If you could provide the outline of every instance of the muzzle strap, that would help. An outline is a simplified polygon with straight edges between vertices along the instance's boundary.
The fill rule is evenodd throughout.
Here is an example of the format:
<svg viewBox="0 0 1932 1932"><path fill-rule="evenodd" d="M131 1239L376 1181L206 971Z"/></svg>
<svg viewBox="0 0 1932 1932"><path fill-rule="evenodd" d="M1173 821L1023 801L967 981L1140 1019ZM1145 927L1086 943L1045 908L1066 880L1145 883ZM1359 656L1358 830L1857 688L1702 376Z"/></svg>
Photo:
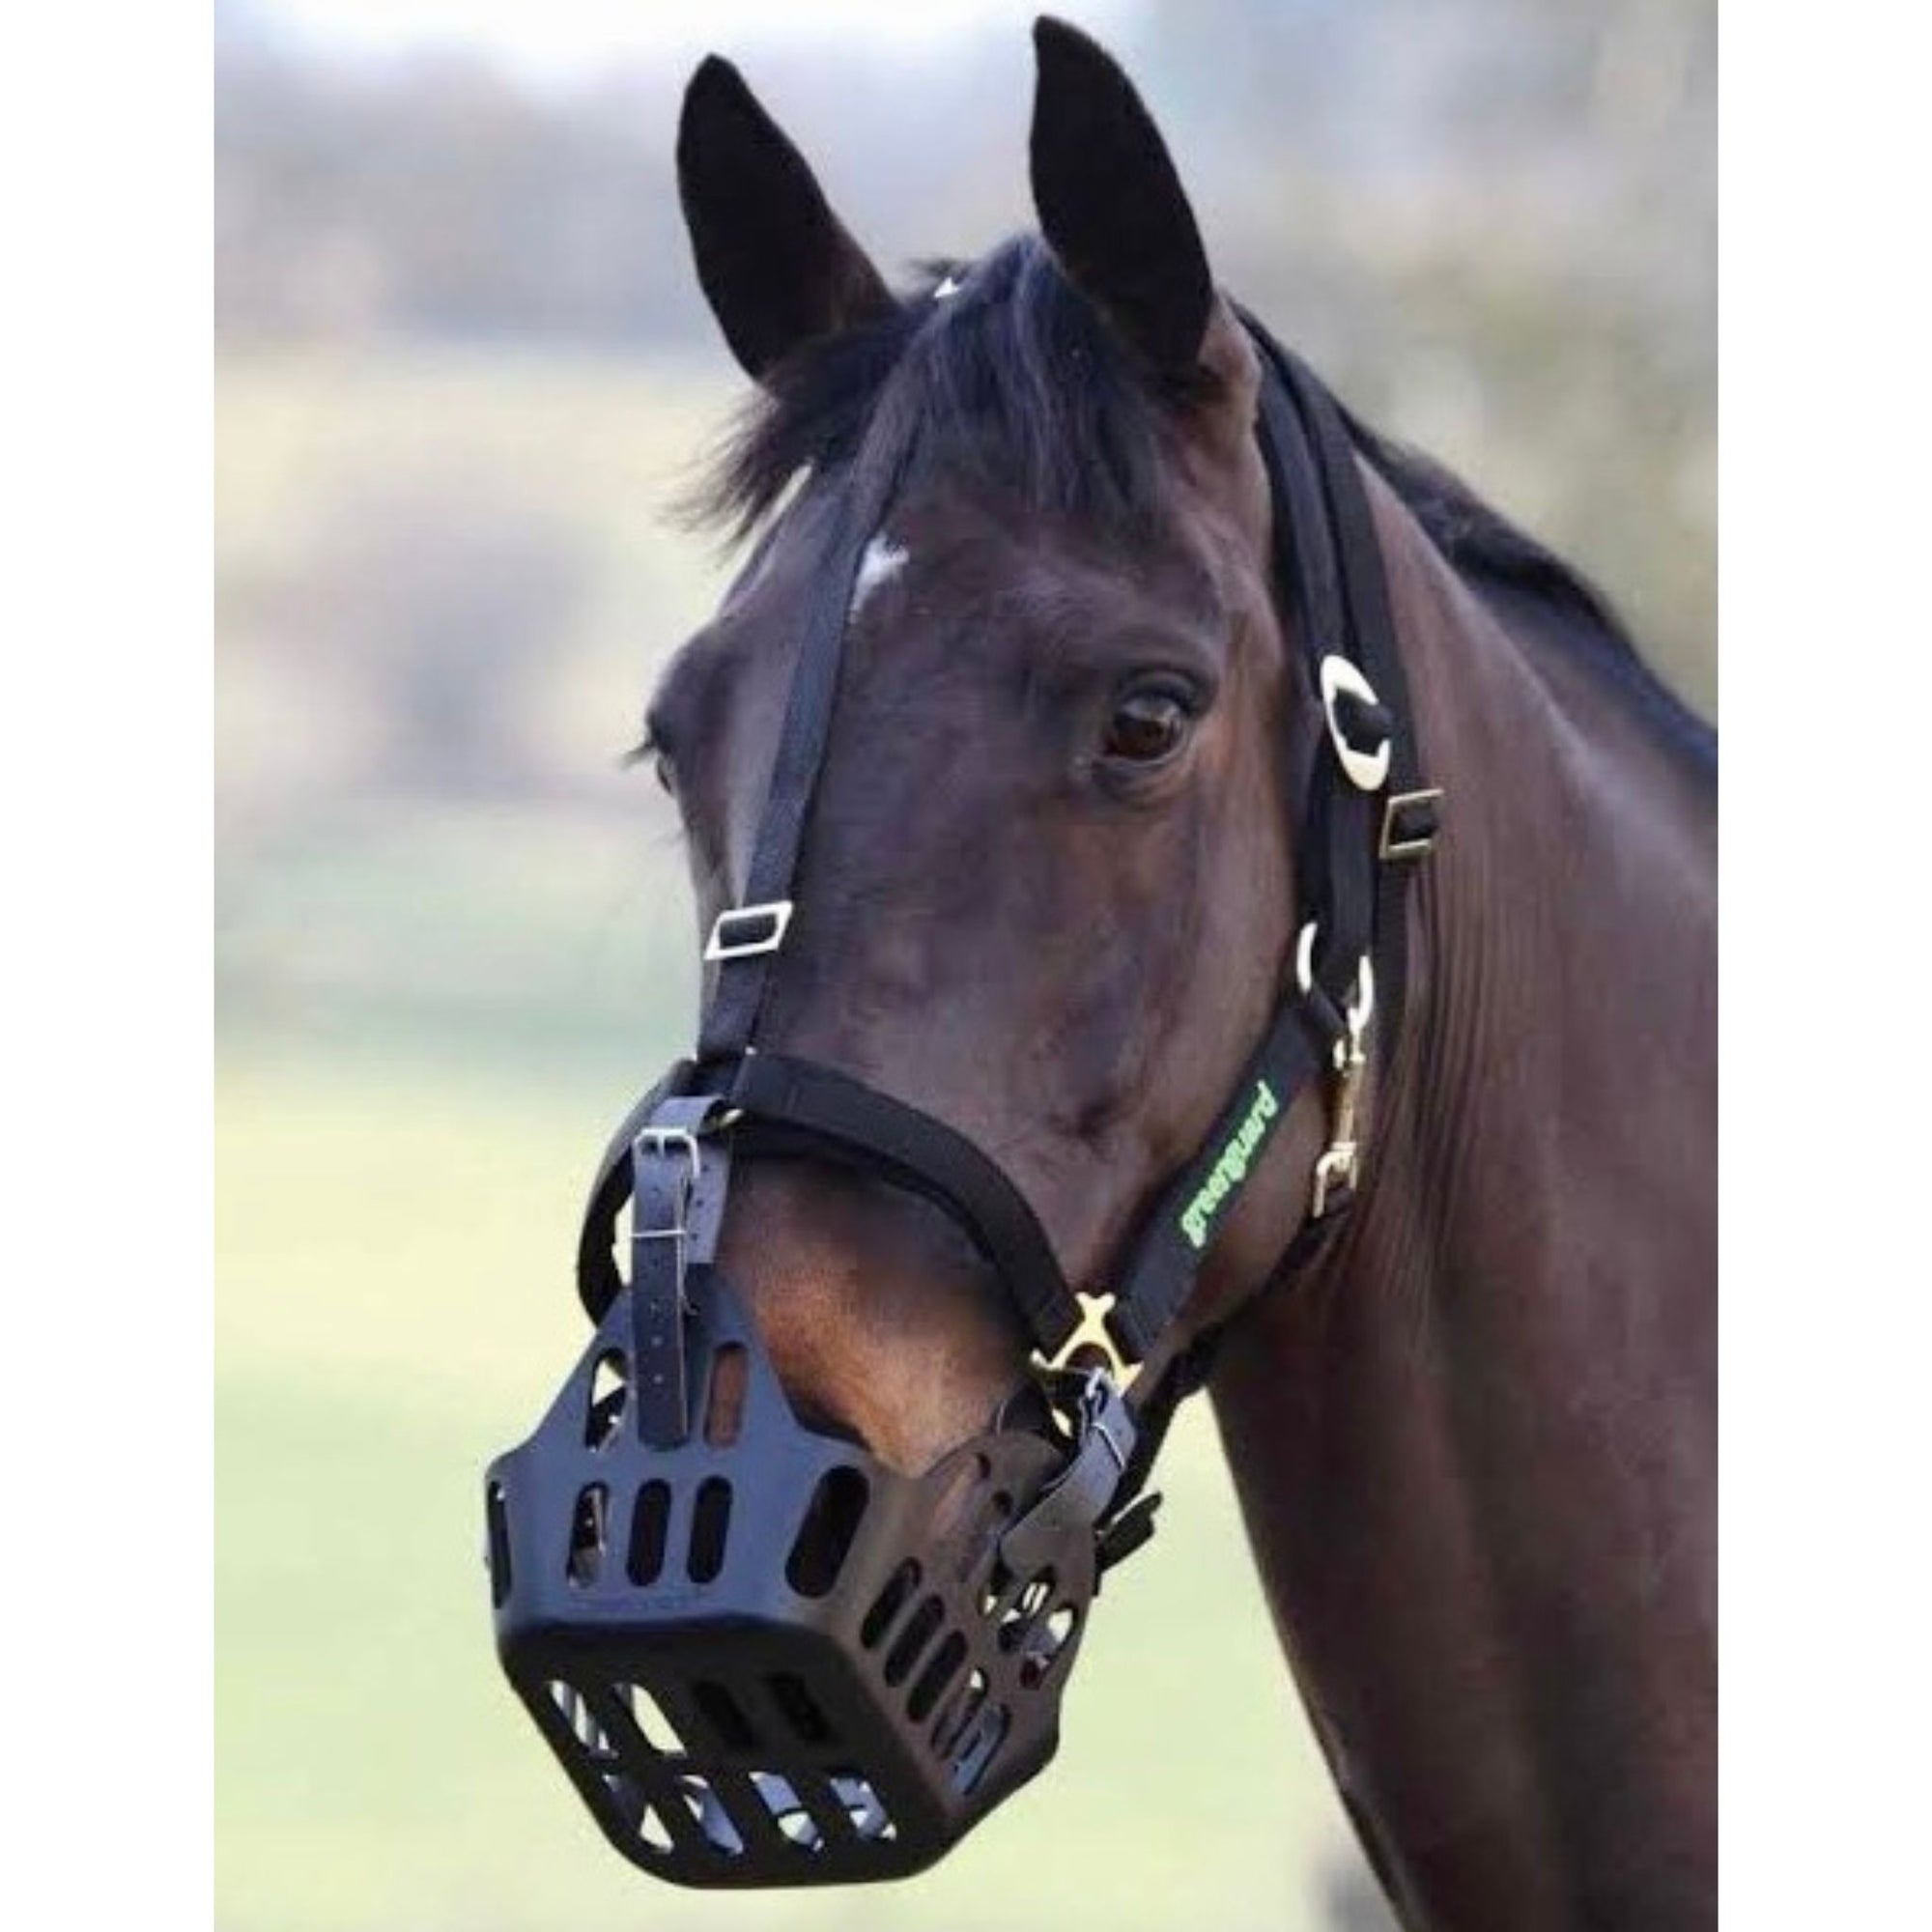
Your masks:
<svg viewBox="0 0 1932 1932"><path fill-rule="evenodd" d="M710 1131L717 1105L712 1096L663 1099L648 1122L639 1128L630 1148L632 1326L639 1434L645 1442L662 1449L685 1441L691 1427L686 1321L691 1312L692 1277L712 1264L728 1179L729 1141Z"/></svg>
<svg viewBox="0 0 1932 1932"><path fill-rule="evenodd" d="M662 1142L653 1144L646 1128L634 1143L632 1161L633 1200L631 1313L638 1393L638 1424L642 1440L658 1448L674 1447L688 1436L690 1425L685 1333L690 1203L695 1179L696 1154L687 1161L682 1151Z"/></svg>
<svg viewBox="0 0 1932 1932"><path fill-rule="evenodd" d="M626 1284L612 1254L618 1215L635 1189L632 1166L634 1143L668 1096L684 1093L693 1072L693 1063L679 1060L629 1111L609 1139L594 1177L581 1225L575 1271L580 1301L593 1323L600 1321Z"/></svg>

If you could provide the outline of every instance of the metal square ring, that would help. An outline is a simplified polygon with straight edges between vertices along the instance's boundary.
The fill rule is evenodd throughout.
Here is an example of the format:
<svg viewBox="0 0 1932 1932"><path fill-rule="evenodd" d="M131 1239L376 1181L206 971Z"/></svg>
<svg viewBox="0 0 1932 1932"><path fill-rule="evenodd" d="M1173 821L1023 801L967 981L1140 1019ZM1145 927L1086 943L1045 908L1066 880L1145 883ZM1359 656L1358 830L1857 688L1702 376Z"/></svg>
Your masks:
<svg viewBox="0 0 1932 1932"><path fill-rule="evenodd" d="M1382 860L1399 860L1426 857L1432 852L1439 835L1439 823L1431 822L1428 831L1405 838L1398 834L1399 815L1406 809L1439 805L1445 794L1441 787L1431 787L1390 796L1385 802L1377 856Z"/></svg>
<svg viewBox="0 0 1932 1932"><path fill-rule="evenodd" d="M719 914L702 953L706 961L725 961L777 952L782 943L794 913L794 903L789 899L729 909Z"/></svg>

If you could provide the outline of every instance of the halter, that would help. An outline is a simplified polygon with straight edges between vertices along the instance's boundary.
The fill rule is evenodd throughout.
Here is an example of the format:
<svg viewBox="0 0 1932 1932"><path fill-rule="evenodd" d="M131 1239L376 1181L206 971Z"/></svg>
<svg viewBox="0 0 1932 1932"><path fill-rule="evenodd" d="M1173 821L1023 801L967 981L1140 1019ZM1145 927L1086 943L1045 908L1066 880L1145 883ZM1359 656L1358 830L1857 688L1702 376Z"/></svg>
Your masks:
<svg viewBox="0 0 1932 1932"><path fill-rule="evenodd" d="M859 565L905 473L907 451L841 498L829 564L815 579L743 902L718 916L703 952L717 973L696 1050L639 1101L610 1142L586 1211L578 1255L578 1291L599 1333L535 1436L489 1474L493 1586L504 1665L612 1842L639 1863L689 1884L758 1884L891 1876L929 1861L1052 1754L1061 1690L1097 1577L1148 1537L1157 1497L1141 1493L1174 1410L1202 1378L1211 1337L1178 1350L1174 1325L1269 1139L1305 1087L1329 1082L1329 1131L1312 1177L1309 1217L1283 1263L1297 1265L1353 1200L1362 1162L1356 1110L1371 1050L1393 1051L1406 985L1405 883L1437 838L1441 792L1423 783L1372 515L1340 409L1304 365L1242 312L1263 368L1257 434L1273 500L1273 564L1325 724L1296 824L1297 937L1293 980L1197 1153L1162 1185L1108 1273L1111 1299L1075 1293L1029 1203L998 1163L948 1124L849 1073L757 1046L765 997L796 921L811 917L799 862L833 719ZM778 1152L832 1159L920 1194L951 1215L985 1257L1033 1337L1049 1418L1042 1428L996 1427L917 1482L801 1426L783 1402L754 1328L714 1264L735 1157ZM712 1442L702 1378L733 1348L751 1361L744 1436ZM677 1750L651 1737L632 1691L682 1705ZM948 1516L941 1482L964 1483L973 1529ZM668 1589L664 1548L683 1537L684 1570ZM616 1262L620 1214L629 1204L628 1282ZM715 1535L704 1528L705 1494L724 1497ZM757 1512L759 1537L733 1525L732 1508ZM618 1383L597 1406L600 1367ZM1105 1335L1108 1368L1085 1346Z"/></svg>

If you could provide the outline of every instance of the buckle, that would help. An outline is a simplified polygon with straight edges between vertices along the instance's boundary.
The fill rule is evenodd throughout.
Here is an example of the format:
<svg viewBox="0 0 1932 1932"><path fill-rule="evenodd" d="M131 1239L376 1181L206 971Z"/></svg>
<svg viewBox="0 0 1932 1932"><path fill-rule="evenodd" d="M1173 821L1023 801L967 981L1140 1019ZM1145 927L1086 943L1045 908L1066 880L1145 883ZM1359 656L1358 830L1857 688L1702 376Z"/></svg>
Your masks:
<svg viewBox="0 0 1932 1932"><path fill-rule="evenodd" d="M1438 807L1445 794L1441 787L1429 787L1391 796L1385 802L1377 854L1380 861L1418 859L1431 855L1440 831ZM1424 814L1420 829L1405 833L1401 823L1403 813L1419 811Z"/></svg>
<svg viewBox="0 0 1932 1932"><path fill-rule="evenodd" d="M1344 694L1366 705L1379 707L1378 697L1358 667L1351 660L1334 653L1322 657L1319 668L1319 682L1328 734L1345 774L1357 788L1370 793L1379 789L1387 779L1392 748L1386 732L1373 752L1363 752L1350 743L1340 725L1336 699Z"/></svg>
<svg viewBox="0 0 1932 1932"><path fill-rule="evenodd" d="M1129 1363L1108 1324L1117 1297L1109 1291L1091 1293L1075 1290L1073 1294L1080 1311L1079 1324L1050 1361L1037 1353L1036 1357L1049 1372L1071 1372L1075 1355L1086 1350L1097 1350L1104 1358L1105 1369L1115 1384L1124 1389L1139 1372L1139 1363Z"/></svg>
<svg viewBox="0 0 1932 1932"><path fill-rule="evenodd" d="M701 1174L701 1160L696 1133L689 1127L678 1125L669 1126L648 1125L639 1130L633 1145L641 1145L658 1155L668 1155L676 1151L685 1152L689 1162L689 1183L695 1187Z"/></svg>
<svg viewBox="0 0 1932 1932"><path fill-rule="evenodd" d="M726 961L776 952L782 943L793 915L794 903L788 899L724 910L717 918L702 953L706 961Z"/></svg>

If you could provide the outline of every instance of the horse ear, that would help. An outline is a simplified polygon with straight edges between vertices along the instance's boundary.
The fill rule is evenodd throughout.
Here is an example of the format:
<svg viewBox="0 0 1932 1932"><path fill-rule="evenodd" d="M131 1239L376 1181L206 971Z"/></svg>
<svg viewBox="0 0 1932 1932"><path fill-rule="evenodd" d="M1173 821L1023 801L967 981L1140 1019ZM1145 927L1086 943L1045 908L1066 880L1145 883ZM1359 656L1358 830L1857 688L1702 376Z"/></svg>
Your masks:
<svg viewBox="0 0 1932 1932"><path fill-rule="evenodd" d="M833 213L803 156L757 101L733 65L713 54L698 67L685 92L676 148L679 194L701 287L736 359L754 380L761 380L783 356L806 342L890 313L895 300L872 263Z"/></svg>
<svg viewBox="0 0 1932 1932"><path fill-rule="evenodd" d="M1065 273L1109 318L1158 375L1181 376L1196 369L1215 296L1201 236L1167 148L1134 87L1113 58L1081 31L1048 15L1034 24L1037 75L1030 151L1032 186L1042 234Z"/></svg>

